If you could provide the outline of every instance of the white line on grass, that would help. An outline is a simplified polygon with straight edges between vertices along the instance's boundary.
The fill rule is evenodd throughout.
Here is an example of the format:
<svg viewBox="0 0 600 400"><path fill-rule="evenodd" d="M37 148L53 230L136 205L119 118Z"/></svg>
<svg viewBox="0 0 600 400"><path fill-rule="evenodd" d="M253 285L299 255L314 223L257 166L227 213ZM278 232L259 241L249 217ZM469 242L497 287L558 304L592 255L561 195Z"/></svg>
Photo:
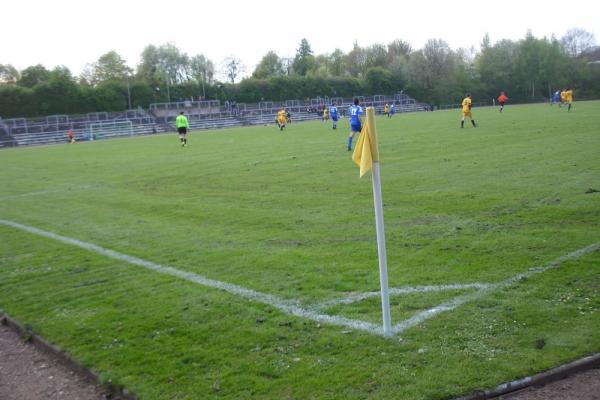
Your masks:
<svg viewBox="0 0 600 400"><path fill-rule="evenodd" d="M10 195L0 196L0 200L5 200L24 197L44 195L48 194L61 193L67 193L72 189L52 189L36 191ZM83 185L79 186L73 188L76 190L87 189L99 188L99 185Z"/></svg>
<svg viewBox="0 0 600 400"><path fill-rule="evenodd" d="M197 274L162 265L136 257L121 253L89 243L33 227L6 220L0 220L0 224L12 227L30 233L45 237L64 243L82 248L116 260L123 261L133 265L140 266L153 271L187 280L204 286L222 290L232 294L256 301L276 308L285 313L323 323L345 327L383 336L383 331L380 326L364 321L329 315L301 307L300 302L284 300L272 295L259 292L236 285L203 277Z"/></svg>
<svg viewBox="0 0 600 400"><path fill-rule="evenodd" d="M192 273L165 266L98 246L90 243L67 237L33 227L6 220L0 220L1 224L88 250L116 260L122 261L164 274L176 277L208 287L217 289L271 306L285 313L323 323L345 327L383 336L383 330L380 326L364 321L320 313L318 309L337 304L348 304L378 295L380 292L367 292L339 300L333 300L323 303L310 309L305 308L297 301L284 300L272 295L259 292L236 285L208 278ZM414 287L410 288L394 288L390 292L397 295L408 293L448 290L479 289L475 292L462 295L429 309L416 314L412 317L397 324L392 329L394 334L400 333L407 329L415 326L445 311L450 311L467 302L478 299L494 290L511 285L521 280L560 266L561 263L600 249L599 242L557 258L543 267L533 268L495 284L479 284L481 283Z"/></svg>
<svg viewBox="0 0 600 400"><path fill-rule="evenodd" d="M528 278L536 274L542 273L559 267L561 263L571 260L600 249L600 243L596 243L561 256L542 267L532 268L525 272L521 273L495 284L491 284L486 288L482 288L476 292L457 297L449 301L427 310L417 313L412 317L397 324L392 329L394 334L400 333L407 329L415 326L445 311L450 311L467 302L478 299L494 290L512 285L523 279Z"/></svg>
<svg viewBox="0 0 600 400"><path fill-rule="evenodd" d="M418 286L412 287L390 288L389 291L389 295L401 295L415 293L433 292L459 290L478 289L478 290L487 289L492 285L483 283L474 283L470 284L456 284L436 285ZM334 299L318 304L313 307L316 309L326 309L330 307L342 304L345 305L365 300L369 298L377 297L381 294L378 290L373 292L368 292L360 293L339 299Z"/></svg>
<svg viewBox="0 0 600 400"><path fill-rule="evenodd" d="M1 196L0 200L5 200L9 199L16 198L31 196L46 195L44 194L58 193L63 192L60 190L42 190L40 191L36 191L18 194Z"/></svg>

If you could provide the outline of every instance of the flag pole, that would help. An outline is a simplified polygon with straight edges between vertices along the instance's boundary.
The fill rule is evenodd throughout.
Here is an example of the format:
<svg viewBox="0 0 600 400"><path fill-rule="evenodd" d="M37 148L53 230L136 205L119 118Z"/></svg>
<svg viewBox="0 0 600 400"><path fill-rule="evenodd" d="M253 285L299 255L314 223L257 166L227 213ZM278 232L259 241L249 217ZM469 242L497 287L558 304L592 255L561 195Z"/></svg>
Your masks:
<svg viewBox="0 0 600 400"><path fill-rule="evenodd" d="M373 164L372 167L372 180L375 216L380 277L381 297L383 324L383 330L384 336L388 337L392 335L389 293L386 249L381 185L379 155L377 132L375 125L375 115L373 107L368 107L366 122L368 126L368 131L371 140Z"/></svg>
<svg viewBox="0 0 600 400"><path fill-rule="evenodd" d="M392 335L388 281L387 258L385 240L383 213L380 176L380 170L379 161L373 162L373 192L375 213L377 240L379 264L381 293L381 298L383 321L383 328L384 336L388 337Z"/></svg>
<svg viewBox="0 0 600 400"><path fill-rule="evenodd" d="M378 143L377 133L375 125L375 114L373 106L366 109L366 121L361 133L353 154L352 159L360 168L359 176L361 177L370 170L372 170L372 180L376 228L380 277L381 296L383 323L383 335L389 338L392 334L388 283L387 258L386 251L381 186Z"/></svg>

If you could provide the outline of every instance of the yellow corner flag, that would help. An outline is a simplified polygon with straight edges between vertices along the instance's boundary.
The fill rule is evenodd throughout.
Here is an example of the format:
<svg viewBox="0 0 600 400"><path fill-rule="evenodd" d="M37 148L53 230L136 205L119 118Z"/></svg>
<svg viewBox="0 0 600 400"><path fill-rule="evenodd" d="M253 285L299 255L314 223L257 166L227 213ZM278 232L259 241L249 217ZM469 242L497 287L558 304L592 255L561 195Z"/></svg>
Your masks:
<svg viewBox="0 0 600 400"><path fill-rule="evenodd" d="M367 172L372 169L373 162L379 161L377 134L375 124L375 115L373 107L368 107L366 111L366 121L361 131L359 138L352 156L352 160L360 167L360 178Z"/></svg>
<svg viewBox="0 0 600 400"><path fill-rule="evenodd" d="M383 205L381 193L381 184L377 133L375 125L375 113L373 107L368 107L366 111L366 120L353 154L352 159L360 168L360 177L370 170L372 170L372 179L376 226L378 252L380 275L381 294L383 325L382 334L387 337L391 337L392 333L388 278L383 212Z"/></svg>

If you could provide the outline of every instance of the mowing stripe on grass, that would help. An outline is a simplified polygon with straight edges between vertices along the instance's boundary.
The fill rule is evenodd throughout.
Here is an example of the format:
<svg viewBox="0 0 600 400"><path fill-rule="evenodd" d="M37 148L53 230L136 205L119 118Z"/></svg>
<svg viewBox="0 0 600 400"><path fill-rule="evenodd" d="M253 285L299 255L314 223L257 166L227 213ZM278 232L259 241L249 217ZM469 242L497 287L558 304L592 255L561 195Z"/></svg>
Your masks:
<svg viewBox="0 0 600 400"><path fill-rule="evenodd" d="M192 282L208 287L222 290L235 295L272 306L285 313L323 323L345 327L383 336L383 331L381 327L368 322L337 316L328 315L304 308L296 301L288 301L269 294L259 292L233 284L207 278L193 273L162 265L136 257L121 253L86 242L11 221L5 220L0 220L0 224L14 228L88 250L113 259L126 262L133 265L140 266L153 271L183 279Z"/></svg>
<svg viewBox="0 0 600 400"><path fill-rule="evenodd" d="M559 257L542 267L534 267L523 273L518 274L505 280L495 284L491 284L487 287L481 289L476 292L457 297L449 301L427 310L418 313L412 317L393 326L392 330L394 334L400 333L407 329L415 326L445 311L450 311L467 302L478 299L494 290L509 286L534 275L558 268L563 262L574 259L594 251L600 250L600 243L596 243Z"/></svg>

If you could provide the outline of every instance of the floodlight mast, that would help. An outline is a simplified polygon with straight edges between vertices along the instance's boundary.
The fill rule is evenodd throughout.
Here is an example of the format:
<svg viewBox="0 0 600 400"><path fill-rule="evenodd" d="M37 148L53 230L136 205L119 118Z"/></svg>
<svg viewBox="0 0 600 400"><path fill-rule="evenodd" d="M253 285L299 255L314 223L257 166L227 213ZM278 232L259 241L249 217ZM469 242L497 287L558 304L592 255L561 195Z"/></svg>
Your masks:
<svg viewBox="0 0 600 400"><path fill-rule="evenodd" d="M127 90L128 96L128 106L130 110L132 109L131 94L129 77L129 73L126 73Z"/></svg>
<svg viewBox="0 0 600 400"><path fill-rule="evenodd" d="M169 72L165 72L166 77L166 81L167 95L169 104L171 102L170 93L170 88L169 83L170 77L168 73Z"/></svg>

